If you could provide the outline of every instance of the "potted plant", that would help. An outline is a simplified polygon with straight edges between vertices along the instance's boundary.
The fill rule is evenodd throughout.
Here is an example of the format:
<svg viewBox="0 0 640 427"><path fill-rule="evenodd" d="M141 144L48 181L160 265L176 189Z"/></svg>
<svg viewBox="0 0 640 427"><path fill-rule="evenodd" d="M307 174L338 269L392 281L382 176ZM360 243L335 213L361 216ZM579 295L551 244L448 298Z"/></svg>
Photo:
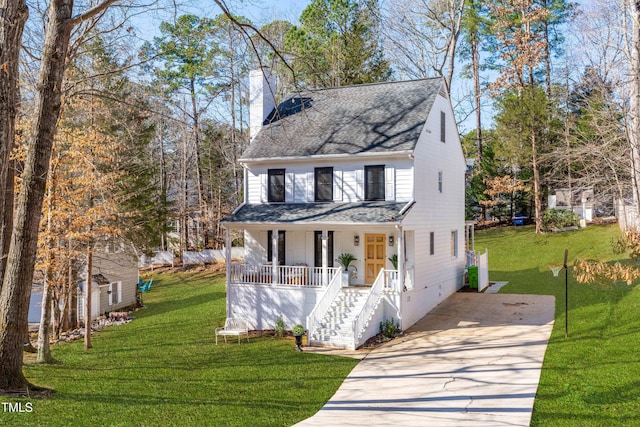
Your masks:
<svg viewBox="0 0 640 427"><path fill-rule="evenodd" d="M296 324L292 329L292 332L295 338L296 344L296 350L298 351L302 351L302 336L304 335L305 331L304 327L300 324Z"/></svg>
<svg viewBox="0 0 640 427"><path fill-rule="evenodd" d="M395 270L399 269L398 268L398 256L397 254L393 254L392 256L387 259L392 263L392 264Z"/></svg>
<svg viewBox="0 0 640 427"><path fill-rule="evenodd" d="M343 286L345 285L349 285L349 280L350 276L349 272L349 268L351 268L355 271L357 271L356 267L351 265L352 262L358 260L353 254L349 253L341 253L337 258L337 260L343 268L342 279Z"/></svg>

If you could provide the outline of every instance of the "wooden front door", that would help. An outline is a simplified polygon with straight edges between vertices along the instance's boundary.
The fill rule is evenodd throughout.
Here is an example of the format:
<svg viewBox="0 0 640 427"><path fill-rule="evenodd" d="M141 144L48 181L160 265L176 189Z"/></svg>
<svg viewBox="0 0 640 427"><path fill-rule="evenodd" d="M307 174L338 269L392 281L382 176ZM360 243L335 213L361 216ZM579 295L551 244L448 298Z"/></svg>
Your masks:
<svg viewBox="0 0 640 427"><path fill-rule="evenodd" d="M385 267L386 259L386 238L385 234L365 234L365 284L373 284L380 270Z"/></svg>

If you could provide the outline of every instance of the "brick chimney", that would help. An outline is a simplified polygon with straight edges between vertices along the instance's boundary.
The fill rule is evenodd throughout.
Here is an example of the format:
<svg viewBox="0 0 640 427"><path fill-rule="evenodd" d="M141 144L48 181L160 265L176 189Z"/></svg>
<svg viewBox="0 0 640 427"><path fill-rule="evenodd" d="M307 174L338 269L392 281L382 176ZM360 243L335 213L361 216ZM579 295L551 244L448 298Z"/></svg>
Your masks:
<svg viewBox="0 0 640 427"><path fill-rule="evenodd" d="M250 107L249 112L250 118L250 137L252 140L260 130L264 121L276 106L275 101L275 82L269 67L263 67L260 69L250 71L249 80L250 78Z"/></svg>

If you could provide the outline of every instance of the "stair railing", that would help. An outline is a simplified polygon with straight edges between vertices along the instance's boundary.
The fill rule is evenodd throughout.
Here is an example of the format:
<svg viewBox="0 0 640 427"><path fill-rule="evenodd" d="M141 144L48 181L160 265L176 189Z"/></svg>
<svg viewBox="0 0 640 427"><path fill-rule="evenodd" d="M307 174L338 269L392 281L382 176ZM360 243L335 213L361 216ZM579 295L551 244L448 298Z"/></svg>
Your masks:
<svg viewBox="0 0 640 427"><path fill-rule="evenodd" d="M324 316L339 293L342 286L341 270L337 269L330 281L329 284L312 311L306 318L306 326L309 336L311 336Z"/></svg>
<svg viewBox="0 0 640 427"><path fill-rule="evenodd" d="M385 269L381 269L367 296L367 298L359 313L355 317L353 321L353 339L354 345L353 349L356 349L360 343L359 342L365 327L371 317L379 302L383 292L385 284Z"/></svg>

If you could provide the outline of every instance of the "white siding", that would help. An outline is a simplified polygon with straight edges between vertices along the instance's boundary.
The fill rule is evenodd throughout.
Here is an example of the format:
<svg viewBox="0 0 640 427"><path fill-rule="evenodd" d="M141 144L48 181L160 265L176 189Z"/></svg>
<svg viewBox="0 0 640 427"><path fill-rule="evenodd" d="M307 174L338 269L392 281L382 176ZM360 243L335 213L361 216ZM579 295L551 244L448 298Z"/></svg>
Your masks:
<svg viewBox="0 0 640 427"><path fill-rule="evenodd" d="M421 184L415 187L415 197L416 203L403 223L405 230L413 230L415 235L414 260L414 272L415 282L414 289L402 294L403 328L408 327L462 286L462 278L464 270L464 257L460 254L453 260L451 256L451 232L457 230L459 240L464 234L464 183L465 163L453 114L448 101L438 95L415 152L414 182ZM446 142L440 142L440 111L446 112ZM429 232L435 232L435 255L429 255ZM443 193L438 192L438 171L443 171ZM464 248L464 243L458 240L458 248Z"/></svg>
<svg viewBox="0 0 640 427"><path fill-rule="evenodd" d="M266 188L263 188L266 183L266 176L262 174L259 174L255 171L248 171L247 175L247 197L248 203L260 203L266 200ZM262 181L264 178L264 182Z"/></svg>
<svg viewBox="0 0 640 427"><path fill-rule="evenodd" d="M299 173L295 174L294 195L294 203L301 203L305 201L307 196L307 182L308 178L306 173Z"/></svg>
<svg viewBox="0 0 640 427"><path fill-rule="evenodd" d="M409 201L413 199L413 163L410 158L400 159L396 158L387 159L379 158L374 161L363 161L359 162L347 161L309 163L311 162L285 165L281 164L248 170L247 176L248 186L248 204L267 203L267 177L268 169L285 168L285 199L287 203L308 203L314 201L314 171L316 167L323 167L330 166L334 168L334 202L355 202L364 200L364 166L372 164L385 164L385 196L387 201Z"/></svg>

